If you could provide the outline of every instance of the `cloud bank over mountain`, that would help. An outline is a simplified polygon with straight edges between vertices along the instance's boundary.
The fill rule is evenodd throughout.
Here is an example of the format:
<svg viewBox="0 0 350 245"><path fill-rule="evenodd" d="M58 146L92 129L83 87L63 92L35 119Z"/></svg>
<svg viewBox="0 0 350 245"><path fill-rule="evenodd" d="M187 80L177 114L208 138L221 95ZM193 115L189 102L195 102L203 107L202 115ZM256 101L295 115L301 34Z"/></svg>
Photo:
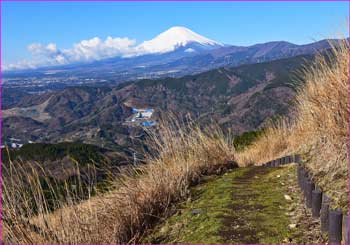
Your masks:
<svg viewBox="0 0 350 245"><path fill-rule="evenodd" d="M68 49L59 49L55 43L50 43L46 45L39 43L35 43L28 45L27 49L32 55L32 60L24 60L14 64L5 65L3 70L28 69L36 68L42 66L63 65L78 62L84 62L125 55L134 53L134 46L137 41L126 38L113 38L109 36L104 41L98 37L95 37L87 40L83 40L78 43L74 44L72 48Z"/></svg>
<svg viewBox="0 0 350 245"><path fill-rule="evenodd" d="M32 69L45 66L51 66L93 61L98 60L115 57L130 57L148 54L164 53L173 51L180 47L184 47L189 44L195 43L205 49L209 49L224 46L221 43L211 40L196 33L184 27L173 27L160 34L151 40L145 41L138 45L136 44L136 40L125 37L121 38L118 37L114 38L109 36L104 40L98 37L95 37L87 40L83 40L75 44L70 49L59 49L55 43L44 44L36 43L28 45L27 49L32 55L32 60L23 60L13 64L4 64L3 69L4 70ZM185 52L194 52L194 48L190 48Z"/></svg>

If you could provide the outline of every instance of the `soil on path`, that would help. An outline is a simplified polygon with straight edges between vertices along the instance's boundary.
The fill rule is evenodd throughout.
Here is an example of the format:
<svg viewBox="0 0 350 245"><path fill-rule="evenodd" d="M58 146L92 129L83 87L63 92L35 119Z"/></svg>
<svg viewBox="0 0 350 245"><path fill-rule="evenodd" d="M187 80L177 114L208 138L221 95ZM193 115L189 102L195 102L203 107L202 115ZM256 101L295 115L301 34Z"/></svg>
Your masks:
<svg viewBox="0 0 350 245"><path fill-rule="evenodd" d="M204 182L192 188L190 198L185 202L179 205L173 215L159 223L154 229L148 231L140 242L145 243L225 243L238 243L242 244L253 243L303 243L308 221L304 219L304 224L300 225L296 219L302 205L300 198L300 193L296 186L296 169L295 164L278 168L252 167L235 169L221 176L215 176L207 177Z"/></svg>
<svg viewBox="0 0 350 245"><path fill-rule="evenodd" d="M223 217L223 229L219 232L224 241L235 243L268 243L289 242L291 236L290 219L287 212L291 210L292 201L286 200L285 195L291 196L287 191L286 183L288 175L281 177L281 168L275 168L253 167L242 175L234 179L232 183L233 189L235 190L232 194L232 204L230 204L231 212Z"/></svg>

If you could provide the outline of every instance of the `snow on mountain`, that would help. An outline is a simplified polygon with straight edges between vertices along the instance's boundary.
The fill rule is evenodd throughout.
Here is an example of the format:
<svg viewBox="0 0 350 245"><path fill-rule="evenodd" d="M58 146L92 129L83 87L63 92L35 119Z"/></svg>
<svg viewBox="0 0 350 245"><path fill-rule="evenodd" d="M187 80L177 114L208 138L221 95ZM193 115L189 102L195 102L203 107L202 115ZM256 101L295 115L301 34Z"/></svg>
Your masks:
<svg viewBox="0 0 350 245"><path fill-rule="evenodd" d="M198 47L200 46L203 49L211 49L225 46L223 44L212 40L202 36L196 33L185 27L175 26L160 34L153 39L149 40L150 41L145 41L136 47L139 54L165 53L168 52L173 51L180 47L186 47L187 45L194 44ZM188 52L194 51L192 47Z"/></svg>
<svg viewBox="0 0 350 245"><path fill-rule="evenodd" d="M108 37L104 40L98 37L93 38L81 41L75 44L71 48L61 49L54 43L45 44L37 43L31 44L29 50L33 55L33 60L24 60L11 64L2 64L4 70L10 70L33 69L41 67L50 67L62 65L68 65L95 61L112 58L129 58L152 54L164 54L168 52L177 51L177 55L182 55L192 53L223 47L223 44L209 39L194 32L185 27L176 26L169 29L150 40L144 41L137 45L134 39L115 37Z"/></svg>

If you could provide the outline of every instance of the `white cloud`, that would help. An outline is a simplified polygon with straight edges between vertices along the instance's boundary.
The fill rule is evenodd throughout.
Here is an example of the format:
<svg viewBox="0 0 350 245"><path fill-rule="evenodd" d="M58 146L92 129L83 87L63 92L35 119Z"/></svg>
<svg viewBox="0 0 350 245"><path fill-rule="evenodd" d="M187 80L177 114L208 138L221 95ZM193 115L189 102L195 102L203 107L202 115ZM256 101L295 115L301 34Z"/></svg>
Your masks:
<svg viewBox="0 0 350 245"><path fill-rule="evenodd" d="M3 64L2 66L2 70L6 71L9 70L28 69L33 69L39 67L34 63L36 62L26 60L22 60L16 63L8 64Z"/></svg>
<svg viewBox="0 0 350 245"><path fill-rule="evenodd" d="M62 51L66 54L66 55L70 61L84 61L97 60L105 58L113 57L118 56L122 56L133 52L133 48L136 42L135 40L131 40L127 38L113 38L109 36L103 42L98 36L88 40L84 40L74 45L72 49Z"/></svg>
<svg viewBox="0 0 350 245"><path fill-rule="evenodd" d="M35 43L28 45L27 49L32 55L32 60L22 60L16 63L10 64L4 64L2 68L4 70L31 69L46 66L68 64L76 62L84 62L119 56L131 56L136 54L135 49L136 41L128 38L113 38L109 36L104 40L101 40L98 36L87 40L83 40L78 43L74 44L72 48L66 49L59 49L55 43L50 43L46 45L39 43Z"/></svg>
<svg viewBox="0 0 350 245"><path fill-rule="evenodd" d="M50 43L46 46L43 45L39 43L34 43L29 45L28 45L27 49L34 55L53 55L57 53L58 52L56 44L52 43Z"/></svg>

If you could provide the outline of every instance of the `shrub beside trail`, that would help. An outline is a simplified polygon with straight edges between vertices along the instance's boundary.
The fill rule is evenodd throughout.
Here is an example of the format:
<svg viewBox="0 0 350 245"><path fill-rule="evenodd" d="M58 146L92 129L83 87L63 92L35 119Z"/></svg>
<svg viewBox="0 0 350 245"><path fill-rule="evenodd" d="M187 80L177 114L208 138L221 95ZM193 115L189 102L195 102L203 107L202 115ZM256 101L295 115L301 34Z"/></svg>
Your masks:
<svg viewBox="0 0 350 245"><path fill-rule="evenodd" d="M260 164L277 158L284 155L298 152L303 154L306 167L310 170L318 185L324 189L335 201L336 206L346 209L347 197L347 129L350 112L348 103L349 85L349 44L346 40L332 44L332 49L325 53L319 54L311 65L305 67L300 73L300 78L296 103L290 114L292 119L286 118L268 127L259 139L244 151L237 155L238 162L244 165L255 163Z"/></svg>
<svg viewBox="0 0 350 245"><path fill-rule="evenodd" d="M35 181L35 172L29 189L19 185L11 185L11 174L4 184L3 202L4 210L4 228L5 242L18 243L118 243L136 242L144 230L152 226L156 221L171 214L173 205L179 201L184 200L189 194L189 187L199 181L205 175L219 173L226 169L234 166L234 150L233 143L216 127L202 129L191 124L179 123L176 119L169 122L161 124L157 133L150 135L149 146L154 154L148 156L147 164L136 168L125 174L113 183L114 187L107 193L99 194L82 203L75 203L68 197L63 200L57 197L55 204L57 208L53 213L47 209L47 201L40 184ZM35 215L28 202L26 192L31 192L31 197L35 200L37 209Z"/></svg>

